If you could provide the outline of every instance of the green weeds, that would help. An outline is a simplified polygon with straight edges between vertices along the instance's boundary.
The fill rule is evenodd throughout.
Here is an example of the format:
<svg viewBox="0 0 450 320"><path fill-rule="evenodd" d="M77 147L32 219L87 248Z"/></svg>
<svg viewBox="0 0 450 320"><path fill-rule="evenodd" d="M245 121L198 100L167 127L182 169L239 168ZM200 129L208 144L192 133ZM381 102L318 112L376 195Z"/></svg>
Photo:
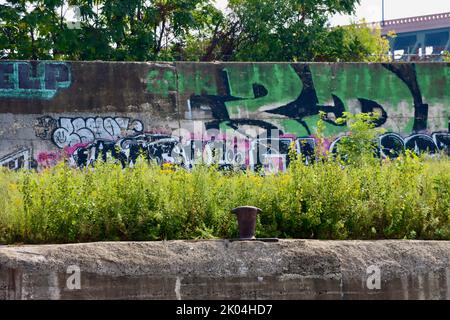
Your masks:
<svg viewBox="0 0 450 320"><path fill-rule="evenodd" d="M394 160L381 160L373 154L374 147L373 118L369 116L353 116L346 114L344 120L348 122L351 134L338 146L339 155L335 157L326 154L320 148L322 124L319 120L317 136L319 151L314 162L307 165L291 150L291 163L286 173L264 175L252 172L220 172L214 167L198 166L190 172L167 165L161 167L140 159L134 168L122 169L121 165L108 162L97 162L95 168L72 169L63 163L41 172L26 171L12 172L4 168L0 169L0 243L62 243L94 241L234 238L238 234L236 219L230 211L237 206L253 205L263 209L257 220L257 237L336 239L450 239L450 160L447 156L426 157L407 152Z"/></svg>
<svg viewBox="0 0 450 320"><path fill-rule="evenodd" d="M428 160L410 153L399 158L379 164L368 163L355 166L344 166L338 161L326 161L306 166L298 159L294 160L286 173L264 176L251 172L221 173L213 168L199 167L190 172L181 169L163 168L140 161L134 168L122 169L120 165L99 162L94 169L71 169L62 163L55 167L38 173L28 171L12 172L5 169L0 170L0 242L5 243L56 243L116 240L204 239L237 237L236 218L229 212L232 208L242 205L256 205L264 211L258 218L257 237L340 239L450 239L450 161L445 158Z"/></svg>

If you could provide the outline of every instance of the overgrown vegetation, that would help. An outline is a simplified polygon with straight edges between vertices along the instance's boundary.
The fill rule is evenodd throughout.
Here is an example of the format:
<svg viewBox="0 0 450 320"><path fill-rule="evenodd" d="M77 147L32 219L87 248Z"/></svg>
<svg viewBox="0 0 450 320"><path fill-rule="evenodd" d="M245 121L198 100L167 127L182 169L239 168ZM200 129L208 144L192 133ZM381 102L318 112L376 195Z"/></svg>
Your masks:
<svg viewBox="0 0 450 320"><path fill-rule="evenodd" d="M230 61L383 61L388 59L388 41L382 38L379 30L374 30L364 23L345 27L330 28L329 19L336 14L352 14L360 0L310 0L306 1L288 0L229 0L227 9L223 11L216 8L214 0L160 0L146 1L142 0L124 1L98 0L55 0L51 1L33 0L0 0L0 58L12 59L63 60L166 61L212 61L217 60Z"/></svg>
<svg viewBox="0 0 450 320"><path fill-rule="evenodd" d="M298 160L294 161L286 173L266 176L251 172L224 174L212 168L198 167L191 172L153 166L141 162L133 169L123 169L118 165L100 162L95 169L78 170L69 168L62 163L56 167L39 173L26 171L18 172L0 170L0 238L2 243L50 243L116 240L150 240L167 239L226 238L237 237L235 217L229 212L232 208L248 204L260 207L263 211L258 220L257 237L317 238L322 239L379 239L383 238L450 239L450 160L424 160L412 154L408 154L394 161L386 161L381 165L342 166L338 161L329 161L307 166Z"/></svg>
<svg viewBox="0 0 450 320"><path fill-rule="evenodd" d="M339 147L342 156L332 157L323 153L320 148L322 121L318 123L318 153L315 162L306 166L299 156L291 152L292 162L287 172L273 175L250 172L221 172L212 167L199 166L190 172L167 165L160 167L140 160L134 168L123 169L119 164L98 162L94 168L72 169L63 163L39 173L30 171L11 172L5 169L0 170L0 243L55 243L115 240L146 240L232 238L237 236L236 220L229 210L242 205L254 205L262 209L257 226L257 237L339 239L450 239L450 162L448 156L431 157L407 152L394 160L377 158L373 151L373 115L355 116L347 114L345 118L352 134Z"/></svg>

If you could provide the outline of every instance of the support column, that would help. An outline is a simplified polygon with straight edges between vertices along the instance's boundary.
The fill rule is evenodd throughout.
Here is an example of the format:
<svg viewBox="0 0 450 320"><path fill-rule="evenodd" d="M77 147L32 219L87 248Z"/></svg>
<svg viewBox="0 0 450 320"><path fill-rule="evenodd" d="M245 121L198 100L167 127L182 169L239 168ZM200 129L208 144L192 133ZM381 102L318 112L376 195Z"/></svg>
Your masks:
<svg viewBox="0 0 450 320"><path fill-rule="evenodd" d="M417 52L420 47L421 49L421 51L424 56L425 52L425 33L423 32L418 32L416 36L417 38L416 43L414 47L413 54L416 54L416 50ZM410 61L410 59L407 60ZM418 52L417 53L418 55Z"/></svg>

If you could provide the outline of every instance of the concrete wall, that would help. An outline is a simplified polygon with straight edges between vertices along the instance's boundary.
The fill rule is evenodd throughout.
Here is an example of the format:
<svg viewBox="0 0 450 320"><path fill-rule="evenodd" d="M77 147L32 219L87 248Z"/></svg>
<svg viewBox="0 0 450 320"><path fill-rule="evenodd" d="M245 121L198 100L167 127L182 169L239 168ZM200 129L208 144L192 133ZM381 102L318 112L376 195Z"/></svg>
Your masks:
<svg viewBox="0 0 450 320"><path fill-rule="evenodd" d="M434 152L449 148L450 64L442 63L397 64L327 63L126 63L100 62L10 61L0 61L0 164L13 168L51 165L64 156L72 157L74 164L81 166L98 156L99 150L113 150L112 144L118 145L123 152L112 156L130 163L130 143L141 147L165 138L184 136L181 157L186 157L196 152L191 140L209 140L220 128L228 137L231 133L244 140L241 144L229 138L225 144L230 146L222 157L222 161L248 165L252 144L263 131L277 129L286 145L299 137L298 152L308 153L314 147L314 133L320 110L327 114L325 133L331 150L336 142L348 129L334 122L344 111L359 112L376 111L383 116L376 124L390 132L380 139L380 150L388 157L405 148ZM168 157L174 147L170 139L154 146L151 156L163 160L177 161L176 156Z"/></svg>
<svg viewBox="0 0 450 320"><path fill-rule="evenodd" d="M212 241L125 242L34 246L13 246L0 248L0 299L228 299L450 299L450 242L420 241L344 241L282 240L276 242L216 240Z"/></svg>

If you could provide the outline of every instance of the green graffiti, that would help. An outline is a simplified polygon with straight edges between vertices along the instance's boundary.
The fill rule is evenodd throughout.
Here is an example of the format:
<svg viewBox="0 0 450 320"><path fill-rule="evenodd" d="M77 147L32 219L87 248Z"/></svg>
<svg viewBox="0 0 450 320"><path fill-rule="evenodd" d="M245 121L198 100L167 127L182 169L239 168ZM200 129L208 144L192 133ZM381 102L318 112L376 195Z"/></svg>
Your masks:
<svg viewBox="0 0 450 320"><path fill-rule="evenodd" d="M426 64L428 65L417 64L416 69L418 77L418 80L424 102L429 105L429 120L426 127L431 131L435 131L441 128L449 127L448 123L450 119L449 104L450 106L450 67L444 68L438 64Z"/></svg>
<svg viewBox="0 0 450 320"><path fill-rule="evenodd" d="M429 104L440 104L444 103L448 106L450 103L450 97L449 93L450 87L450 67L444 67L439 64L416 64L416 70L418 78L419 85L421 90L424 101Z"/></svg>
<svg viewBox="0 0 450 320"><path fill-rule="evenodd" d="M318 98L320 104L330 103L331 99L331 94L338 96L344 103L347 110L354 113L361 112L361 106L358 100L359 98L372 100L383 106L385 110L389 110L388 115L388 120L384 126L389 131L411 132L413 123L407 120L414 117L414 113L413 98L406 84L394 74L386 69L380 64L374 64L370 65L359 63L353 64L311 64L311 70Z"/></svg>
<svg viewBox="0 0 450 320"><path fill-rule="evenodd" d="M59 89L66 89L70 87L72 80L70 66L68 63L60 62L40 62L34 69L29 62L0 62L0 98L33 99L50 99L55 96Z"/></svg>
<svg viewBox="0 0 450 320"><path fill-rule="evenodd" d="M380 65L368 65L354 63L356 64L331 64L333 65L313 64L310 66L317 94L319 99L319 104L331 99L331 93L340 97L347 105L352 101L358 98L368 99L377 101L381 105L390 105L394 107L403 101L410 103L413 99L406 85L395 75L384 68ZM413 109L411 104L411 111Z"/></svg>
<svg viewBox="0 0 450 320"><path fill-rule="evenodd" d="M283 132L287 133L294 134L299 137L303 137L308 136L308 131L295 120L287 119L281 121L281 127L283 128Z"/></svg>
<svg viewBox="0 0 450 320"><path fill-rule="evenodd" d="M197 69L197 70L190 72L180 72L178 81L179 85L179 91L180 95L217 95L218 93L217 87L213 75L207 70L201 70Z"/></svg>
<svg viewBox="0 0 450 320"><path fill-rule="evenodd" d="M227 72L230 89L230 95L246 99L241 101L228 102L226 105L231 117L240 117L257 112L264 112L265 107L276 105L280 106L296 99L299 95L302 89L302 83L298 76L289 64L232 64L223 69ZM253 85L263 85L267 91L267 95L262 97L256 98L254 95Z"/></svg>
<svg viewBox="0 0 450 320"><path fill-rule="evenodd" d="M347 132L347 127L338 125L335 121L345 110L353 113L366 112L379 112L383 119L378 124L387 130L404 134L409 134L414 132L447 130L449 115L450 95L450 67L446 64L399 64L325 63L230 63L214 64L192 63L178 63L176 76L173 71L158 71L154 70L149 73L149 91L166 97L170 91L178 89L181 107L186 109L192 117L209 123L209 127L234 128L245 125L266 128L278 128L284 132L301 136L314 135L320 111L326 112L325 135L334 136Z"/></svg>
<svg viewBox="0 0 450 320"><path fill-rule="evenodd" d="M175 72L171 70L151 70L148 75L147 88L148 92L166 97L170 95L168 94L177 90L177 82Z"/></svg>

